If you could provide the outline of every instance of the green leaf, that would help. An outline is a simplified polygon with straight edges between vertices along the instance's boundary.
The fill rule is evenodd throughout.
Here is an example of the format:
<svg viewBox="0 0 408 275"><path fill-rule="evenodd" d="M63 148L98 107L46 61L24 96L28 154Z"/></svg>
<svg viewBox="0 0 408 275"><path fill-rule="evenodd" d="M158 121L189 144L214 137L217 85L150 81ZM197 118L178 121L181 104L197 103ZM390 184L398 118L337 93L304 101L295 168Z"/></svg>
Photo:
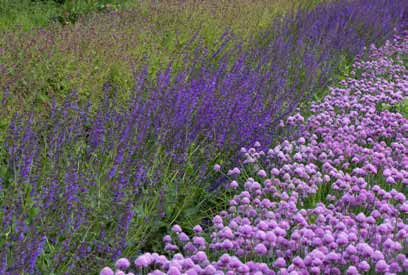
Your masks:
<svg viewBox="0 0 408 275"><path fill-rule="evenodd" d="M28 216L30 219L34 219L40 211L40 209L36 207L31 207L28 211Z"/></svg>
<svg viewBox="0 0 408 275"><path fill-rule="evenodd" d="M43 103L50 103L50 99L47 95L41 94L38 95L39 100Z"/></svg>

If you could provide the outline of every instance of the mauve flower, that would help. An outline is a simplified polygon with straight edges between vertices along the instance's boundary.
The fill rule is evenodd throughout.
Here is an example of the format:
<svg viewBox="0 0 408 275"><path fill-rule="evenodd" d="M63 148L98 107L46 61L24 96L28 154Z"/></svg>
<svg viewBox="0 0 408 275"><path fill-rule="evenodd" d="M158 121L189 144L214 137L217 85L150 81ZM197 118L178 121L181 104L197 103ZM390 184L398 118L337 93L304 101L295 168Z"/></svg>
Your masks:
<svg viewBox="0 0 408 275"><path fill-rule="evenodd" d="M164 249L167 251L176 251L178 250L178 246L174 244L168 243L166 243Z"/></svg>
<svg viewBox="0 0 408 275"><path fill-rule="evenodd" d="M342 232L339 234L338 235L336 241L339 245L346 245L348 242L348 238L346 233Z"/></svg>
<svg viewBox="0 0 408 275"><path fill-rule="evenodd" d="M172 268L171 266L167 272L168 275L180 275L182 274L179 269L174 266L172 266Z"/></svg>
<svg viewBox="0 0 408 275"><path fill-rule="evenodd" d="M273 264L275 266L278 268L282 268L286 267L286 262L284 258L280 257L278 258L277 258Z"/></svg>
<svg viewBox="0 0 408 275"><path fill-rule="evenodd" d="M264 244L260 243L256 245L254 249L257 254L261 255L265 255L267 252L268 251Z"/></svg>
<svg viewBox="0 0 408 275"><path fill-rule="evenodd" d="M359 243L357 246L357 250L363 255L366 257L371 257L373 255L374 251L371 246L370 246L366 243Z"/></svg>
<svg viewBox="0 0 408 275"><path fill-rule="evenodd" d="M203 230L201 226L199 225L197 225L193 227L193 231L197 234L201 233Z"/></svg>
<svg viewBox="0 0 408 275"><path fill-rule="evenodd" d="M262 177L266 177L267 175L267 174L265 170L259 170L258 172L258 176Z"/></svg>
<svg viewBox="0 0 408 275"><path fill-rule="evenodd" d="M312 274L317 274L315 275L320 274L321 274L321 270L320 267L316 266L314 266L310 268L311 275Z"/></svg>
<svg viewBox="0 0 408 275"><path fill-rule="evenodd" d="M216 172L220 172L221 170L221 165L217 164L215 164L213 168L214 171Z"/></svg>
<svg viewBox="0 0 408 275"><path fill-rule="evenodd" d="M237 175L241 173L240 169L236 167L234 168L233 169L228 171L227 175Z"/></svg>
<svg viewBox="0 0 408 275"><path fill-rule="evenodd" d="M167 235L163 237L163 242L166 243L171 243L172 241L172 239L170 235Z"/></svg>
<svg viewBox="0 0 408 275"><path fill-rule="evenodd" d="M390 169L386 168L387 169L384 169L383 173L384 177L388 178L389 177L393 174L392 173Z"/></svg>
<svg viewBox="0 0 408 275"><path fill-rule="evenodd" d="M332 252L331 252L327 254L325 259L331 262L335 262L339 261L341 257L338 253Z"/></svg>
<svg viewBox="0 0 408 275"><path fill-rule="evenodd" d="M370 266L367 261L361 261L358 265L358 269L364 272L368 272L370 270Z"/></svg>
<svg viewBox="0 0 408 275"><path fill-rule="evenodd" d="M106 267L102 269L100 273L100 275L114 275L114 273L112 269L108 267Z"/></svg>
<svg viewBox="0 0 408 275"><path fill-rule="evenodd" d="M117 260L115 266L117 269L124 270L128 269L130 266L130 261L126 258L121 258Z"/></svg>
<svg viewBox="0 0 408 275"><path fill-rule="evenodd" d="M194 236L193 239L193 243L198 246L200 247L204 247L206 243L205 239L202 237Z"/></svg>
<svg viewBox="0 0 408 275"><path fill-rule="evenodd" d="M181 233L182 231L181 227L180 226L176 224L177 225L173 225L172 230L174 233Z"/></svg>
<svg viewBox="0 0 408 275"><path fill-rule="evenodd" d="M384 256L382 252L378 250L376 250L372 256L372 259L374 259L374 261L378 262L380 260L384 260Z"/></svg>
<svg viewBox="0 0 408 275"><path fill-rule="evenodd" d="M388 265L384 260L380 260L376 263L375 267L375 271L377 272L384 273L388 271Z"/></svg>
<svg viewBox="0 0 408 275"><path fill-rule="evenodd" d="M181 242L187 242L189 241L189 237L183 232L179 234L178 237Z"/></svg>
<svg viewBox="0 0 408 275"><path fill-rule="evenodd" d="M145 255L142 255L138 257L135 261L135 266L138 268L143 268L149 266L151 262L151 259Z"/></svg>
<svg viewBox="0 0 408 275"><path fill-rule="evenodd" d="M222 243L222 248L226 250L229 250L233 248L234 246L232 242L233 241L231 241L227 239L228 240L224 240Z"/></svg>
<svg viewBox="0 0 408 275"><path fill-rule="evenodd" d="M271 171L271 174L275 176L277 176L281 173L280 172L277 168L273 168Z"/></svg>
<svg viewBox="0 0 408 275"><path fill-rule="evenodd" d="M390 176L386 178L386 182L389 184L395 184L396 181L395 180L392 176Z"/></svg>
<svg viewBox="0 0 408 275"><path fill-rule="evenodd" d="M213 265L209 264L211 265L206 266L204 270L204 274L206 274L210 275L215 274L217 270L216 269Z"/></svg>
<svg viewBox="0 0 408 275"><path fill-rule="evenodd" d="M212 222L215 224L219 224L223 223L223 220L221 216L217 215L212 219Z"/></svg>
<svg viewBox="0 0 408 275"><path fill-rule="evenodd" d="M194 256L193 254L192 258L195 262L200 263L207 261L207 256L204 251L198 251Z"/></svg>
<svg viewBox="0 0 408 275"><path fill-rule="evenodd" d="M390 239L389 238L385 240L383 244L383 247L386 249L392 249L394 246L394 242Z"/></svg>
<svg viewBox="0 0 408 275"><path fill-rule="evenodd" d="M355 266L349 266L346 272L347 275L358 275L360 274Z"/></svg>

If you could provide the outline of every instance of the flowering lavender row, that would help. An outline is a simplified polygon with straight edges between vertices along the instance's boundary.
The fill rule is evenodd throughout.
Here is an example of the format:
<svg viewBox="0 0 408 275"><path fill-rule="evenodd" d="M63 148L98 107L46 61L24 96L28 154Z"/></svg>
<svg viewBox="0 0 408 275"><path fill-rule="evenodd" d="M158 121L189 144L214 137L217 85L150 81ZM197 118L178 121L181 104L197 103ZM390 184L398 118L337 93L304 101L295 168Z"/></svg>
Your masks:
<svg viewBox="0 0 408 275"><path fill-rule="evenodd" d="M408 119L401 114L386 110L384 106L396 106L408 96L408 71L403 62L408 54L408 32L402 37L397 36L380 49L371 46L369 58L365 61L357 60L353 65L350 77L340 83L339 87L331 88L330 94L321 102L313 104L311 117L305 122L300 114L289 117L286 122L289 126L298 125L301 135L293 141L286 141L267 151L261 150L261 144L256 142L254 147L240 149L244 156L244 168L234 168L227 172L234 180L226 187L234 194L229 203L229 208L213 217L209 242L204 238L203 231L199 225L193 228L194 235L190 238L177 224L172 227L173 234L164 237L165 250L173 256L169 258L155 253L147 253L140 256L134 262L137 272L153 274L288 274L293 275L302 274L406 274L408 270L408 147ZM117 261L115 274L131 274L129 260L122 258ZM113 270L105 266L100 275L113 275ZM215 169L220 170L220 166L216 164Z"/></svg>

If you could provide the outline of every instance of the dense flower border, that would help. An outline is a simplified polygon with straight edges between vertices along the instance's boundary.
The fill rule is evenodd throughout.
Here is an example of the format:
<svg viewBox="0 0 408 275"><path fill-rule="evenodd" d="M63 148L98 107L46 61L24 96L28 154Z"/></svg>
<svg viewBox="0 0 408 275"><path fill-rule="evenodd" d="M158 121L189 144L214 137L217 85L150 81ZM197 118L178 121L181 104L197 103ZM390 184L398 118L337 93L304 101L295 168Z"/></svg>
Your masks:
<svg viewBox="0 0 408 275"><path fill-rule="evenodd" d="M305 121L300 114L290 117L285 124L298 125L301 136L291 141L286 141L265 152L257 142L253 148L241 148L245 158L245 168L235 168L227 172L234 180L227 187L237 193L229 202L229 208L213 218L213 226L210 231L211 240L207 243L200 226L193 227L194 235L191 239L177 224L173 228L173 236L164 236L165 249L174 255L170 258L156 253L146 253L138 257L135 262L136 270L152 274L303 274L396 274L408 271L408 201L406 197L408 185L408 119L401 114L393 111L408 95L408 71L402 62L408 53L408 37L405 33L378 49L371 45L368 61L356 60L351 75L336 88L331 88L330 93L323 101L312 105L311 110L313 114ZM124 274L130 267L130 261L122 257L116 264L116 275ZM242 169L251 175L242 184L240 175ZM115 274L111 268L105 267L100 274L105 275ZM223 169L217 165L216 170Z"/></svg>

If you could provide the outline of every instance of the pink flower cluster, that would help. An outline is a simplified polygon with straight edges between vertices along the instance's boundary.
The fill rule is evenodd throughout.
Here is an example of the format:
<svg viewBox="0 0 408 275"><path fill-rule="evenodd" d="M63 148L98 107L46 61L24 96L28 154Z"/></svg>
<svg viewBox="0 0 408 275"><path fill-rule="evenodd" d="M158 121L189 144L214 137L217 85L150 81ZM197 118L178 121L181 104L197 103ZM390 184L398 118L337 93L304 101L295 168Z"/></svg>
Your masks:
<svg viewBox="0 0 408 275"><path fill-rule="evenodd" d="M213 225L209 232L210 240L205 240L201 226L193 227L194 236L186 235L179 226L174 225L172 235L164 236L165 250L172 254L172 258L154 253L145 253L135 260L136 271L152 274L189 274L275 274L286 275L331 274L399 274L408 272L408 201L406 196L408 189L408 118L383 106L396 106L408 96L408 71L403 62L408 54L408 37L396 37L392 42L388 42L380 49L371 46L368 58L354 63L351 75L336 88L332 88L323 101L312 105L311 110L313 114L305 121L299 113L286 120L286 125L301 125L301 135L291 141L286 141L267 151L263 151L258 143L252 148L241 148L245 159L244 167L231 169L227 174L235 178L227 188L234 194L226 210L213 217ZM116 275L129 268L128 262L121 258L116 265ZM105 268L100 275L113 275L111 268ZM254 176L243 179L243 174Z"/></svg>

